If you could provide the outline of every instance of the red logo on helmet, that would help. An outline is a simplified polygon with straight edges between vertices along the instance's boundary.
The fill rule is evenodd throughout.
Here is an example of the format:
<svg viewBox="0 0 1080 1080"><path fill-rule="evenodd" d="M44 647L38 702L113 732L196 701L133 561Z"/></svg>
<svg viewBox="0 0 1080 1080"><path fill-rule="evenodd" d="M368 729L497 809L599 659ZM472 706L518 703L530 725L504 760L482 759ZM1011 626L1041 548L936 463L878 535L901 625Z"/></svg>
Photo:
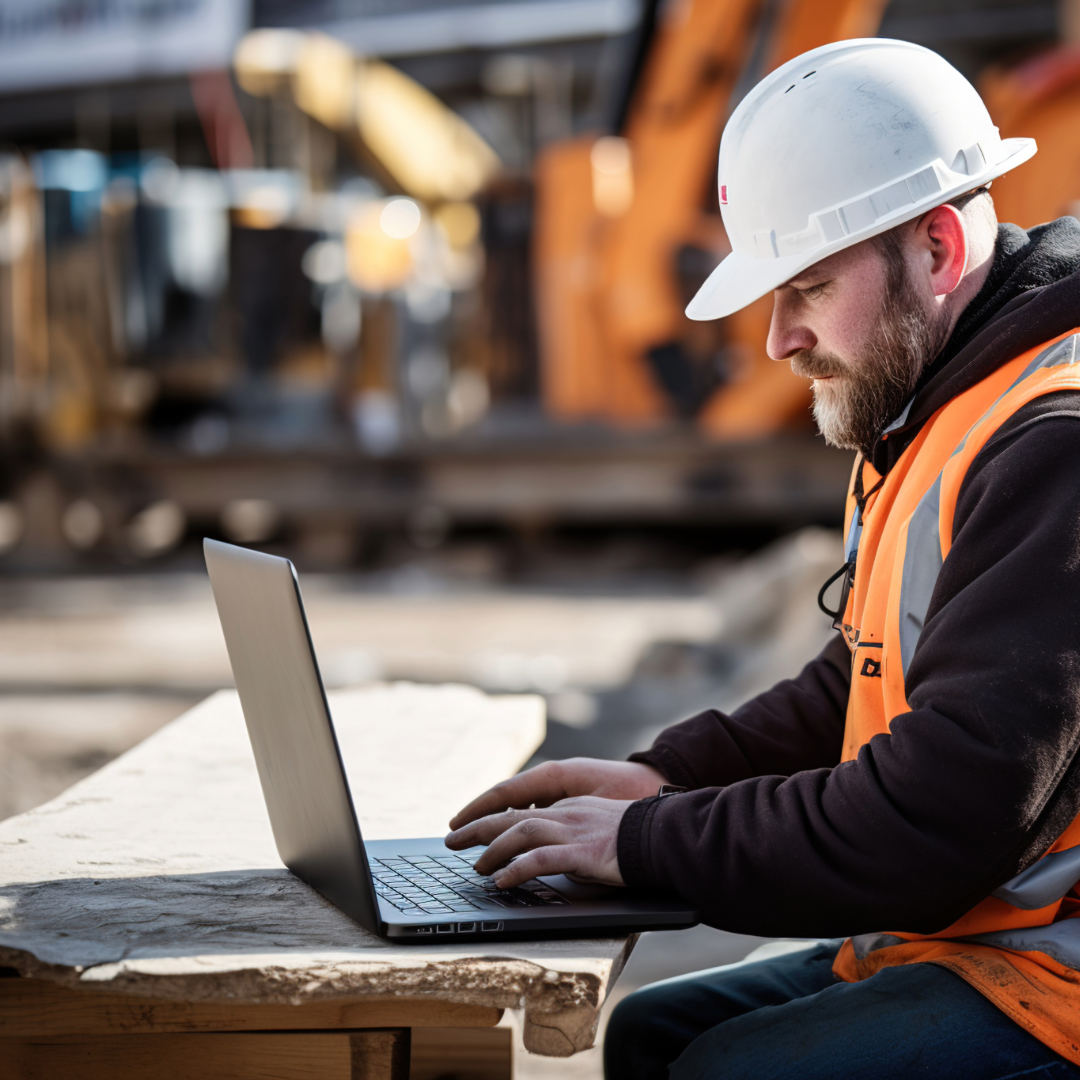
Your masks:
<svg viewBox="0 0 1080 1080"><path fill-rule="evenodd" d="M727 205L728 201L727 186L722 184L720 187L720 205Z"/></svg>

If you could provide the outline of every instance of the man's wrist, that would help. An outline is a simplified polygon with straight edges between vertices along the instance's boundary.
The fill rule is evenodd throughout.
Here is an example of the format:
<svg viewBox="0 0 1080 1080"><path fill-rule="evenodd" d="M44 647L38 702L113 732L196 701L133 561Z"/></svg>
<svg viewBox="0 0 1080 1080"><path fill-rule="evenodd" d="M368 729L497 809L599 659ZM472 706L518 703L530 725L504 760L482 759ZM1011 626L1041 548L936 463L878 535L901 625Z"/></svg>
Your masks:
<svg viewBox="0 0 1080 1080"><path fill-rule="evenodd" d="M668 746L658 745L645 751L637 752L629 756L628 761L646 765L660 774L666 783L691 789L700 786L683 758Z"/></svg>
<svg viewBox="0 0 1080 1080"><path fill-rule="evenodd" d="M616 854L620 875L627 886L648 889L655 887L647 851L649 823L652 814L661 803L657 795L633 802L623 814L618 830L616 844Z"/></svg>

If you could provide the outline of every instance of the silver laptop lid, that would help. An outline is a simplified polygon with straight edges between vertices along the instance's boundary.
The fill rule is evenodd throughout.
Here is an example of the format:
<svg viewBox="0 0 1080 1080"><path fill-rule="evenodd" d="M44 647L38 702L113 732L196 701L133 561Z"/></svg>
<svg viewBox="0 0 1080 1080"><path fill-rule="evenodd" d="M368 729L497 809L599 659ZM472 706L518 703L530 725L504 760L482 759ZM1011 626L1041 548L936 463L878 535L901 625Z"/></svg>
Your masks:
<svg viewBox="0 0 1080 1080"><path fill-rule="evenodd" d="M374 889L303 607L295 570L289 560L207 539L203 540L205 559L278 851L285 865L340 909L372 932L380 932Z"/></svg>

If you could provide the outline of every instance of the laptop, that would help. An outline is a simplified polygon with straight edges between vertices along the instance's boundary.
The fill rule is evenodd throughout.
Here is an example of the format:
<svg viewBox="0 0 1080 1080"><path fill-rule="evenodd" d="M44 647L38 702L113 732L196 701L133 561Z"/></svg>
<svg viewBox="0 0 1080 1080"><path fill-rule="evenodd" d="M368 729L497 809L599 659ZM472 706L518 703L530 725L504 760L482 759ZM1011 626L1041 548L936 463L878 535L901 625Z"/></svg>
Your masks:
<svg viewBox="0 0 1080 1080"><path fill-rule="evenodd" d="M292 563L286 559L208 539L203 542L206 562L278 852L285 865L331 903L375 935L399 941L564 937L692 927L699 921L698 912L677 898L574 882L564 875L546 876L505 891L472 869L483 847L457 852L447 849L441 837L364 841L354 808Z"/></svg>

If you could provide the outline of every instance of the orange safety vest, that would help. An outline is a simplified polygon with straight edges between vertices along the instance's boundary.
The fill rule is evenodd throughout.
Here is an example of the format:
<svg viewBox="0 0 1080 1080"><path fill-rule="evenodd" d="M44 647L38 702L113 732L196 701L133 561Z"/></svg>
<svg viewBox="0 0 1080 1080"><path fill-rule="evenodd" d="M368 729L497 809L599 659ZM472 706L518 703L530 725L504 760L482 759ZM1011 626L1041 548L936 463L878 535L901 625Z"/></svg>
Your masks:
<svg viewBox="0 0 1080 1080"><path fill-rule="evenodd" d="M1039 396L1063 390L1080 390L1080 333L1071 331L1014 359L936 411L883 480L868 461L857 462L847 503L846 554L857 565L840 621L852 655L852 672L842 760L852 760L874 735L889 734L891 719L910 711L904 683L940 570L950 551L956 501L970 465L993 434L1019 409ZM855 983L885 967L918 962L933 962L956 972L1036 1038L1070 1061L1080 1065L1080 920L1080 815L1039 859L947 928L930 936L899 932L860 935L845 942L833 966L837 977ZM860 467L864 507L860 515L855 494Z"/></svg>

